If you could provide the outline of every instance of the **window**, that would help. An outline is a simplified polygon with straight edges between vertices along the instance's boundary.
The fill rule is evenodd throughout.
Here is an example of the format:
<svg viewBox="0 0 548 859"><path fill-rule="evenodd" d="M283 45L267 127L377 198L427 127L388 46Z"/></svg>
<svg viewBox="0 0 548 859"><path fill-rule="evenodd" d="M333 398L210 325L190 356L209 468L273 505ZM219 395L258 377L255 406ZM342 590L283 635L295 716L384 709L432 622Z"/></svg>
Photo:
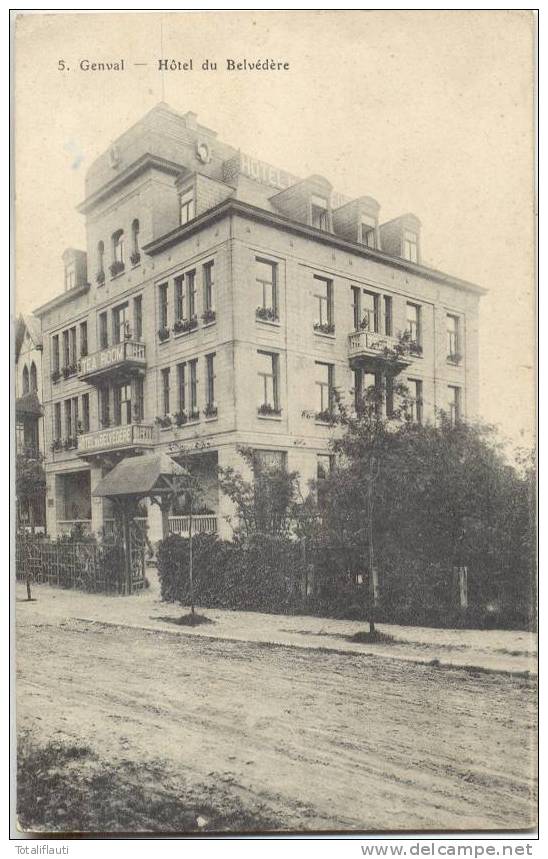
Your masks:
<svg viewBox="0 0 548 859"><path fill-rule="evenodd" d="M360 242L371 248L376 248L377 244L376 237L376 230L377 224L376 219L370 216L363 215L361 221L361 229Z"/></svg>
<svg viewBox="0 0 548 859"><path fill-rule="evenodd" d="M265 414L280 412L279 403L279 380L278 376L279 372L279 356L273 353L258 351L257 355L258 361L259 397L259 412Z"/></svg>
<svg viewBox="0 0 548 859"><path fill-rule="evenodd" d="M37 369L35 364L33 360L30 369L30 391L37 391L38 387L37 380Z"/></svg>
<svg viewBox="0 0 548 859"><path fill-rule="evenodd" d="M326 479L330 474L332 470L333 464L333 459L332 455L326 454L317 454L317 479L320 480Z"/></svg>
<svg viewBox="0 0 548 859"><path fill-rule="evenodd" d="M334 333L333 310L333 284L331 280L314 275L315 287L315 291L314 295L316 306L316 321L314 325L314 329L325 333Z"/></svg>
<svg viewBox="0 0 548 859"><path fill-rule="evenodd" d="M354 394L356 411L366 403L374 407L376 412L380 406L380 378L378 374L366 371L362 369L358 369L354 371Z"/></svg>
<svg viewBox="0 0 548 859"><path fill-rule="evenodd" d="M380 295L363 290L362 301L362 316L361 327L370 332L379 333L379 296Z"/></svg>
<svg viewBox="0 0 548 859"><path fill-rule="evenodd" d="M186 363L183 362L177 365L177 376L178 398L178 409L180 413L185 412L186 404L186 393L185 389L186 383Z"/></svg>
<svg viewBox="0 0 548 859"><path fill-rule="evenodd" d="M69 333L68 329L63 332L63 366L67 368L70 364L70 352Z"/></svg>
<svg viewBox="0 0 548 859"><path fill-rule="evenodd" d="M132 421L131 392L131 383L124 383L114 387L114 420L116 425L129 425Z"/></svg>
<svg viewBox="0 0 548 859"><path fill-rule="evenodd" d="M387 336L392 336L393 326L392 321L393 317L392 310L392 297L388 296L383 296L384 312L384 334Z"/></svg>
<svg viewBox="0 0 548 859"><path fill-rule="evenodd" d="M80 324L80 356L84 357L88 355L88 345L87 326L87 322L85 321Z"/></svg>
<svg viewBox="0 0 548 859"><path fill-rule="evenodd" d="M184 305L185 301L184 282L184 276L180 275L174 279L175 305L175 320L184 320Z"/></svg>
<svg viewBox="0 0 548 859"><path fill-rule="evenodd" d="M103 275L102 281L104 282L104 242L99 240L97 248L97 278L100 282L101 278L101 275Z"/></svg>
<svg viewBox="0 0 548 859"><path fill-rule="evenodd" d="M422 424L423 418L423 402L422 397L423 385L422 380L408 379L408 383L410 395L410 414L411 420L418 424Z"/></svg>
<svg viewBox="0 0 548 859"><path fill-rule="evenodd" d="M319 419L326 419L332 414L333 406L333 391L334 365L318 362L316 362L316 417Z"/></svg>
<svg viewBox="0 0 548 859"><path fill-rule="evenodd" d="M392 376L387 376L385 380L385 405L386 415L389 419L394 416L394 381Z"/></svg>
<svg viewBox="0 0 548 859"><path fill-rule="evenodd" d="M195 210L194 193L193 189L191 189L181 194L180 199L180 220L181 226L192 220L195 216Z"/></svg>
<svg viewBox="0 0 548 859"><path fill-rule="evenodd" d="M457 364L460 358L459 317L457 316L448 314L446 318L447 326L447 360Z"/></svg>
<svg viewBox="0 0 548 859"><path fill-rule="evenodd" d="M59 335L54 335L52 338L52 372L59 372L60 362L59 337Z"/></svg>
<svg viewBox="0 0 548 859"><path fill-rule="evenodd" d="M448 386L448 408L451 425L454 426L458 423L461 418L461 388L454 386Z"/></svg>
<svg viewBox="0 0 548 859"><path fill-rule="evenodd" d="M29 382L29 371L27 366L25 365L23 369L22 376L22 391L23 395L28 394L30 389Z"/></svg>
<svg viewBox="0 0 548 859"><path fill-rule="evenodd" d="M329 221L328 204L326 199L321 197L312 196L311 203L311 225L316 228L325 231L329 231Z"/></svg>
<svg viewBox="0 0 548 859"><path fill-rule="evenodd" d="M139 235L140 226L138 218L133 220L132 225L132 248L131 261L132 265L137 265L140 260Z"/></svg>
<svg viewBox="0 0 548 859"><path fill-rule="evenodd" d="M185 273L187 297L187 319L192 320L196 315L196 279L195 277L196 273L194 270Z"/></svg>
<svg viewBox="0 0 548 859"><path fill-rule="evenodd" d="M407 303L407 330L410 335L411 341L417 345L421 345L421 321L420 306L412 303Z"/></svg>
<svg viewBox="0 0 548 859"><path fill-rule="evenodd" d="M110 423L109 404L109 391L107 387L103 387L98 390L99 400L99 414L100 422L102 427L108 427Z"/></svg>
<svg viewBox="0 0 548 859"><path fill-rule="evenodd" d="M271 471L285 471L287 468L287 455L285 451L267 450L261 450L255 449L253 455L253 459L254 473L256 477L266 470Z"/></svg>
<svg viewBox="0 0 548 859"><path fill-rule="evenodd" d="M214 407L215 403L215 372L214 365L215 353L206 355L206 382L207 386L206 391L206 403L207 407Z"/></svg>
<svg viewBox="0 0 548 859"><path fill-rule="evenodd" d="M203 285L204 293L203 304L205 313L212 312L215 310L215 295L214 272L214 261L210 261L203 266Z"/></svg>
<svg viewBox="0 0 548 859"><path fill-rule="evenodd" d="M101 349L107 348L108 344L108 324L107 315L106 311L100 313L98 318L99 322L99 344Z"/></svg>
<svg viewBox="0 0 548 859"><path fill-rule="evenodd" d="M277 271L277 264L264 259L256 258L255 262L256 274L258 307L257 308L257 317L263 319L278 320Z"/></svg>
<svg viewBox="0 0 548 859"><path fill-rule="evenodd" d="M123 230L119 230L112 235L112 250L113 262L118 265L118 270L122 270L125 264L125 258L124 235Z"/></svg>
<svg viewBox="0 0 548 859"><path fill-rule="evenodd" d="M161 370L162 384L162 402L163 414L166 415L170 413L170 368L165 368Z"/></svg>
<svg viewBox="0 0 548 859"><path fill-rule="evenodd" d="M65 290L73 289L76 285L76 272L75 263L71 261L65 268Z"/></svg>
<svg viewBox="0 0 548 859"><path fill-rule="evenodd" d="M133 417L134 421L141 421L144 417L144 382L142 377L136 377L134 380L134 394Z"/></svg>
<svg viewBox="0 0 548 859"><path fill-rule="evenodd" d="M190 376L190 401L189 405L190 413L190 417L198 417L197 390L197 359L194 359L189 362Z"/></svg>
<svg viewBox="0 0 548 859"><path fill-rule="evenodd" d="M134 330L133 335L138 340L142 339L143 332L142 303L142 296L138 296L133 299L133 316Z"/></svg>
<svg viewBox="0 0 548 859"><path fill-rule="evenodd" d="M67 398L64 402L65 430L65 439L67 440L71 438L73 434L72 431L72 400Z"/></svg>
<svg viewBox="0 0 548 859"><path fill-rule="evenodd" d="M354 331L358 331L360 329L361 315L361 288L354 286L351 287L352 295L352 303L353 317Z"/></svg>
<svg viewBox="0 0 548 859"><path fill-rule="evenodd" d="M90 407L89 394L82 394L82 431L85 433L89 432L90 428Z"/></svg>
<svg viewBox="0 0 548 859"><path fill-rule="evenodd" d="M418 262L418 236L414 231L404 230L403 237L403 257L408 260L414 262Z"/></svg>
<svg viewBox="0 0 548 859"><path fill-rule="evenodd" d="M61 403L57 401L54 405L53 435L55 440L60 440L62 435L61 420Z"/></svg>
<svg viewBox="0 0 548 859"><path fill-rule="evenodd" d="M160 328L164 329L168 327L168 284L164 283L159 286L159 312Z"/></svg>
<svg viewBox="0 0 548 859"><path fill-rule="evenodd" d="M69 329L69 362L71 366L75 366L77 361L77 345L76 328L75 326Z"/></svg>
<svg viewBox="0 0 548 859"><path fill-rule="evenodd" d="M120 343L129 338L130 334L129 311L129 306L127 302L114 308L112 312L113 340L114 343Z"/></svg>
<svg viewBox="0 0 548 859"><path fill-rule="evenodd" d="M72 397L72 428L73 430L72 435L73 439L77 434L78 430L79 418L79 406L78 397Z"/></svg>

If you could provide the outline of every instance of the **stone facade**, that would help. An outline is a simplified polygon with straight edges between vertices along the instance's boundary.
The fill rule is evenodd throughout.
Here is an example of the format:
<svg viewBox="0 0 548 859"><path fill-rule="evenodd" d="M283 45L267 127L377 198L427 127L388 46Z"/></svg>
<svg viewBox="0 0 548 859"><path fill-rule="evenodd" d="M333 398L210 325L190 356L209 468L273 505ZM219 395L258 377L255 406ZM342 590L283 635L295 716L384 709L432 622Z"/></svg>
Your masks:
<svg viewBox="0 0 548 859"><path fill-rule="evenodd" d="M422 383L422 420L433 421L458 388L458 409L464 417L478 414L478 302L482 289L382 250L383 226L375 227L376 248L348 238L362 235L356 218L379 211L377 201L333 207L329 183L320 176L300 181L294 194L284 186L278 170L245 171L245 159L197 123L194 115L180 116L161 104L118 140L88 171L84 204L87 230L87 277L36 311L42 322L48 529L54 536L80 517L87 528L97 532L112 515L107 502L90 497L88 506L81 501L119 457L158 446L175 456L194 457L205 488L204 515L216 515L219 532L229 536L230 504L216 489L216 466L243 467L238 446L283 453L289 469L300 471L304 492L317 474L318 454L328 454L331 429L313 416L321 411L321 381L326 379L348 398L356 382L349 338L356 328L356 301L376 304L369 332L395 337L409 327L409 314L416 314L421 350L401 376ZM264 368L274 361L275 405L265 403ZM78 517L67 515L66 486L78 496ZM151 540L159 538L159 515L153 506L148 513ZM392 250L397 246L398 218L385 230ZM365 351L358 362L364 372L379 366ZM404 216L400 228L419 230L418 218ZM448 361L448 325L456 329L453 353ZM275 297L265 278L264 271L273 272ZM322 221L323 194L327 213ZM181 215L184 199L190 207Z"/></svg>

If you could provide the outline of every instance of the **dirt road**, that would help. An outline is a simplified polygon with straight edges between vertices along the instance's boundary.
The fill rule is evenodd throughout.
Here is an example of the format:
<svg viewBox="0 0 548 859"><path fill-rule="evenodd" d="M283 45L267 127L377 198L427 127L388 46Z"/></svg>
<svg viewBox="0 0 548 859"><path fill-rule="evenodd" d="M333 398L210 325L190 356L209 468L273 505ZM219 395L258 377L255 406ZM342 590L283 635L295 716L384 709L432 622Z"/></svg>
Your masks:
<svg viewBox="0 0 548 859"><path fill-rule="evenodd" d="M423 666L371 657L305 651L109 627L75 621L58 624L29 611L18 626L17 672L18 728L31 729L40 740L67 739L87 742L104 760L143 762L143 773L161 760L167 781L183 773L197 782L225 785L250 806L268 810L285 830L331 829L384 830L525 828L534 824L535 690L528 679Z"/></svg>

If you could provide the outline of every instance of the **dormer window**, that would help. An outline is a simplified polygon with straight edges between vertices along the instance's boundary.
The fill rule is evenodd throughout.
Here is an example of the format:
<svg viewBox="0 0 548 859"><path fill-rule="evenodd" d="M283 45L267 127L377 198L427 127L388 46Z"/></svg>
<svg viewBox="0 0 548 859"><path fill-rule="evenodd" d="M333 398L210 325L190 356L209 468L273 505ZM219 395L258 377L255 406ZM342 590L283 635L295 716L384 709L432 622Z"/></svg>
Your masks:
<svg viewBox="0 0 548 859"><path fill-rule="evenodd" d="M180 195L180 222L182 226L195 218L195 207L194 190L190 189Z"/></svg>
<svg viewBox="0 0 548 859"><path fill-rule="evenodd" d="M361 230L360 239L361 243L371 248L377 248L377 241L376 234L377 224L376 219L370 216L362 215L361 219L360 232Z"/></svg>
<svg viewBox="0 0 548 859"><path fill-rule="evenodd" d="M329 231L329 222L328 203L326 199L315 195L313 195L311 199L311 225L316 228L325 231Z"/></svg>
<svg viewBox="0 0 548 859"><path fill-rule="evenodd" d="M112 254L113 262L110 267L111 276L114 277L124 271L125 265L125 243L123 230L117 230L112 236Z"/></svg>
<svg viewBox="0 0 548 859"><path fill-rule="evenodd" d="M68 263L65 268L65 290L67 291L73 289L76 285L76 271L75 262Z"/></svg>
<svg viewBox="0 0 548 859"><path fill-rule="evenodd" d="M413 262L418 262L418 236L416 232L405 229L403 233L403 258Z"/></svg>

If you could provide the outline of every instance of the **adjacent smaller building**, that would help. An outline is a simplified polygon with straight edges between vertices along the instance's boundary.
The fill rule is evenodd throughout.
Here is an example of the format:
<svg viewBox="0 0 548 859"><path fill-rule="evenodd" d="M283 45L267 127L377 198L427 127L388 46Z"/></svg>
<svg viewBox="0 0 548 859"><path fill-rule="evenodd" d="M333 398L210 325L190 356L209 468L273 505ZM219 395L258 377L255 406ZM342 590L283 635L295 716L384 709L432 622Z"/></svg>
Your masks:
<svg viewBox="0 0 548 859"><path fill-rule="evenodd" d="M15 341L16 355L15 367L16 417L16 453L18 457L24 457L27 462L41 461L44 454L44 437L42 395L42 337L40 320L31 315L21 316L16 321ZM18 527L28 530L44 531L46 523L45 506L45 491L29 497L17 499L17 521Z"/></svg>

